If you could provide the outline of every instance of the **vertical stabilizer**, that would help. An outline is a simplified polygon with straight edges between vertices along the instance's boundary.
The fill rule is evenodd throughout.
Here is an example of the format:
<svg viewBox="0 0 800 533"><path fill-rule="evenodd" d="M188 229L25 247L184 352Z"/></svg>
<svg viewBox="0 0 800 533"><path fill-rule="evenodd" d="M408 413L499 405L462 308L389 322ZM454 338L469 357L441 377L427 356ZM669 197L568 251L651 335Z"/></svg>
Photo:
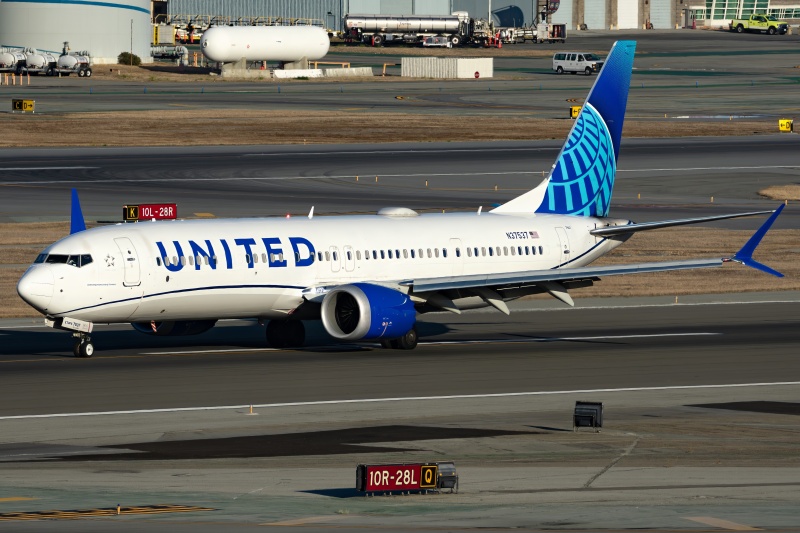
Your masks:
<svg viewBox="0 0 800 533"><path fill-rule="evenodd" d="M71 218L70 235L85 230L86 228L78 196L77 190L73 188L72 191Z"/></svg>
<svg viewBox="0 0 800 533"><path fill-rule="evenodd" d="M547 179L534 189L494 209L495 213L551 213L581 216L607 216L612 194L636 43L635 41L618 41L614 45L585 102Z"/></svg>

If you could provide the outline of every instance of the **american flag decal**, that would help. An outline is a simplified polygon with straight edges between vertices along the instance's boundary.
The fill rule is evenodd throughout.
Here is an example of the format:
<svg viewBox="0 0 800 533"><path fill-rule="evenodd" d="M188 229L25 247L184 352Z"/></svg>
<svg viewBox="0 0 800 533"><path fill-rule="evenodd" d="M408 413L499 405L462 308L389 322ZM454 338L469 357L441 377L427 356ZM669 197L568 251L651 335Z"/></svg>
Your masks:
<svg viewBox="0 0 800 533"><path fill-rule="evenodd" d="M530 237L533 239L538 239L539 237L538 232L534 231L529 231Z"/></svg>

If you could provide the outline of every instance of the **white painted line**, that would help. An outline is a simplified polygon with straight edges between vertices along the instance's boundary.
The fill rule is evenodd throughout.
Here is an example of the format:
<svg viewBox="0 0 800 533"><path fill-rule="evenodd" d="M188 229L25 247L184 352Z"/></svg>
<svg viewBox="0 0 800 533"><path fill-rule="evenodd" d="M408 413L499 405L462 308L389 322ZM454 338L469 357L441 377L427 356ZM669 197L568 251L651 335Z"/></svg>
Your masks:
<svg viewBox="0 0 800 533"><path fill-rule="evenodd" d="M204 354L225 353L263 351L283 351L277 348L261 347L253 347L255 348L231 349L205 350L177 351L165 352L145 352L139 355L185 355Z"/></svg>
<svg viewBox="0 0 800 533"><path fill-rule="evenodd" d="M461 345L491 343L536 343L566 341L612 340L643 338L656 338L675 337L698 336L707 336L722 335L721 333L701 332L695 332L693 333L675 333L608 336L563 337L547 337L524 339L482 339L462 341L443 341L421 342L419 344L430 345Z"/></svg>
<svg viewBox="0 0 800 533"><path fill-rule="evenodd" d="M774 165L752 166L741 166L719 167L696 167L674 168L633 169L617 169L617 172L672 172L705 170L749 170L772 169L780 169L785 168L792 169L800 167L800 163L793 165Z"/></svg>
<svg viewBox="0 0 800 533"><path fill-rule="evenodd" d="M91 169L96 169L100 167L82 166L64 166L62 167L12 167L0 168L0 171L30 171L53 170L68 170Z"/></svg>
<svg viewBox="0 0 800 533"><path fill-rule="evenodd" d="M687 385L652 387L640 387L552 391L543 391L433 396L377 398L359 399L330 400L260 404L253 404L252 408L271 408L358 404L415 401L434 401L464 399L473 399L580 394L610 393L621 392L641 392L677 390L718 389L752 387L795 386L800 385L800 380L791 382L748 383L736 384L700 385ZM181 412L250 409L250 404L242 405L167 408L132 410L66 413L27 415L1 416L0 420L39 419L135 414L176 413Z"/></svg>

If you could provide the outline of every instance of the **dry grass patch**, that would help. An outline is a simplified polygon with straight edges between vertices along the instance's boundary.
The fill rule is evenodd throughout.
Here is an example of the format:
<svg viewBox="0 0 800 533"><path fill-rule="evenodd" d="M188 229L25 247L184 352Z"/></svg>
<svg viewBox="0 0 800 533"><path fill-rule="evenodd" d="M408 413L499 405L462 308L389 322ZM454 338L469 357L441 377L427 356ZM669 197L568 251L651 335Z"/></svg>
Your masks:
<svg viewBox="0 0 800 533"><path fill-rule="evenodd" d="M784 185L782 186L771 186L759 191L759 195L776 200L800 200L800 185Z"/></svg>
<svg viewBox="0 0 800 533"><path fill-rule="evenodd" d="M0 140L0 147L35 146L126 146L278 144L312 144L374 142L417 142L421 140L454 141L533 140L565 138L573 122L567 119L515 116L504 117L504 128L463 128L464 117L470 110L465 108L462 115L439 114L434 122L428 115L404 113L376 113L371 109L347 111L204 110L200 115L196 109L51 115L6 115L4 133ZM747 135L771 133L775 126L769 121L729 121L698 123L664 119L626 121L624 129L625 137L667 137L719 135ZM189 123L193 124L178 136L153 136L166 123Z"/></svg>

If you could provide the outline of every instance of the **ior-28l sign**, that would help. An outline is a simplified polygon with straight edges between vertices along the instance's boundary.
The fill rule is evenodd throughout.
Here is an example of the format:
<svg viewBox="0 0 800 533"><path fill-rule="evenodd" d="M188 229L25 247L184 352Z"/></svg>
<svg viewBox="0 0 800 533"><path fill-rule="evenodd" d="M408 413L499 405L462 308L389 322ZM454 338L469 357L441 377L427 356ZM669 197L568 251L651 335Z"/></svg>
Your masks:
<svg viewBox="0 0 800 533"><path fill-rule="evenodd" d="M127 205L123 206L123 220L128 221L177 219L177 205L173 203L171 204L149 204Z"/></svg>
<svg viewBox="0 0 800 533"><path fill-rule="evenodd" d="M379 492L402 491L432 489L436 488L437 474L437 465L411 464L397 464L395 465L359 465L357 471L357 489L366 492Z"/></svg>

